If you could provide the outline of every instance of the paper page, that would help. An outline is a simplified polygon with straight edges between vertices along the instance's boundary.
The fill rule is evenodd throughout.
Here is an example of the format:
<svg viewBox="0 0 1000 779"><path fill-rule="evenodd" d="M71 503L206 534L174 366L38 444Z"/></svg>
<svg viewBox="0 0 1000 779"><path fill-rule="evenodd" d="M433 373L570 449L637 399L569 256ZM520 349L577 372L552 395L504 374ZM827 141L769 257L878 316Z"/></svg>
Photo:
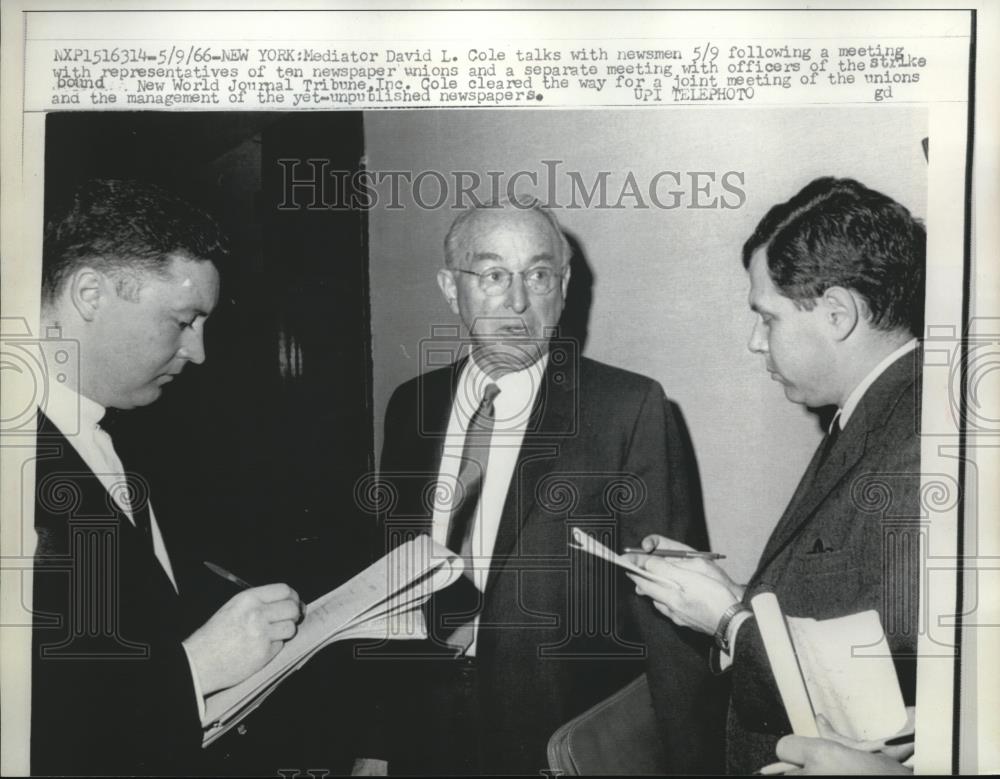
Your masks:
<svg viewBox="0 0 1000 779"><path fill-rule="evenodd" d="M573 528L573 539L575 543L571 543L569 547L581 550L612 563L628 571L654 583L677 587L676 583L663 577L657 576L635 565L623 556L618 554L579 528Z"/></svg>
<svg viewBox="0 0 1000 779"><path fill-rule="evenodd" d="M822 713L840 734L859 741L884 739L897 733L906 723L906 711L888 644L877 612L871 610L839 618L820 620L787 617L788 629L794 643L811 702L816 713ZM854 648L866 648L865 656L855 655Z"/></svg>
<svg viewBox="0 0 1000 779"><path fill-rule="evenodd" d="M442 565L429 571L392 595L367 609L347 624L351 625L357 622L371 620L412 608L415 605L419 605L428 600L433 593L450 585L461 575L464 567L462 560L456 556L448 565Z"/></svg>
<svg viewBox="0 0 1000 779"><path fill-rule="evenodd" d="M395 549L340 587L308 605L305 617L297 633L268 664L239 684L211 696L206 701L205 723L232 723L250 700L294 670L321 648L339 637L340 632L346 628L356 634L364 622L363 615L400 594L392 587L401 587L407 596L392 604L383 612L402 611L404 606L427 599L434 591L453 582L461 572L461 559L425 535L421 536ZM219 736L220 727L207 731L205 745ZM416 594L409 593L410 585L419 581Z"/></svg>
<svg viewBox="0 0 1000 779"><path fill-rule="evenodd" d="M786 624L775 595L768 592L757 595L751 599L751 606L756 618L757 625L781 698L794 733L802 736L815 737L819 735L813 709Z"/></svg>
<svg viewBox="0 0 1000 779"><path fill-rule="evenodd" d="M350 627L338 633L337 640L376 639L407 640L419 640L427 637L426 621L422 609L418 607L395 613L389 616L371 620L358 625Z"/></svg>

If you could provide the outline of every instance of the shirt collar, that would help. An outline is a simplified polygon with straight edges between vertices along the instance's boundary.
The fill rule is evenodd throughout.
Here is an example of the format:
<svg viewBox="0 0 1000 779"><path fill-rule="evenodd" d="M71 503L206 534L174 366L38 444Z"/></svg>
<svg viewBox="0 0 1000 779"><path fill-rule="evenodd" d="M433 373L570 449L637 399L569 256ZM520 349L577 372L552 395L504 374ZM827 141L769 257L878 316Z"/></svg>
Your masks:
<svg viewBox="0 0 1000 779"><path fill-rule="evenodd" d="M461 379L459 391L465 398L476 398L475 404L470 404L472 412L477 407L487 385L493 383L499 387L500 393L495 400L497 428L513 425L530 414L543 379L549 358L548 351L529 366L519 371L510 372L497 379L490 377L476 362L470 350L469 359Z"/></svg>
<svg viewBox="0 0 1000 779"><path fill-rule="evenodd" d="M50 386L43 410L46 415L59 430L68 437L84 431L90 432L97 428L106 411L105 407L58 382L54 382Z"/></svg>
<svg viewBox="0 0 1000 779"><path fill-rule="evenodd" d="M845 428L850 418L864 394L870 387L896 360L914 350L917 345L917 339L913 338L888 355L872 369L850 394L844 404L835 416L831 424L831 431L834 425L838 425L841 430Z"/></svg>

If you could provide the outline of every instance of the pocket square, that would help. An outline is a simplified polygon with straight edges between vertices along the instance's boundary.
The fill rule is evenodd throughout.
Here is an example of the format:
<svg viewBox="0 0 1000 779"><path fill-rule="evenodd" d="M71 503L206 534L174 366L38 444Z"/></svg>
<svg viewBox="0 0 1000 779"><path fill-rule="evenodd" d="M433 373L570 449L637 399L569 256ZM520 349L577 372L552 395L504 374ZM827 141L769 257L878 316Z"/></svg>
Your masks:
<svg viewBox="0 0 1000 779"><path fill-rule="evenodd" d="M822 538L817 538L807 554L813 555L814 554L822 554L834 551L833 548L826 545Z"/></svg>

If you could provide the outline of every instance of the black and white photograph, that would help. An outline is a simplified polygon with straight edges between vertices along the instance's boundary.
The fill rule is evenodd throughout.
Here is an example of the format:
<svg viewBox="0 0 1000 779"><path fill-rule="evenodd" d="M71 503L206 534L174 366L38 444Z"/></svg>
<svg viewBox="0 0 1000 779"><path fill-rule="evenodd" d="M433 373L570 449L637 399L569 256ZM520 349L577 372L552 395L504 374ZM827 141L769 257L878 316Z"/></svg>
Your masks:
<svg viewBox="0 0 1000 779"><path fill-rule="evenodd" d="M64 93L95 103L41 106L27 86L20 128L20 171L3 175L25 193L16 230L32 261L2 270L25 297L5 308L2 334L4 526L4 775L600 775L991 772L992 743L977 675L991 618L989 476L975 451L995 444L996 328L976 289L989 282L972 233L972 109L901 98L896 69L938 84L943 75L873 34L862 51L842 47L835 68L819 28L813 42L699 41L698 70L670 63L666 43L656 64L600 66L642 105L558 105L484 85L515 63L545 97L568 59L526 44L512 53L438 36L450 46L330 44L310 71L258 47L257 77L189 73L202 97L142 106L103 84L142 56L49 46ZM702 83L717 57L752 90L782 90L780 78L859 79L885 65L868 101L745 100ZM321 103L330 61L369 72L368 106ZM427 107L392 72L406 70L438 103ZM439 105L463 85L479 95L477 107ZM230 56L205 54L206 73ZM673 88L672 106L654 92Z"/></svg>

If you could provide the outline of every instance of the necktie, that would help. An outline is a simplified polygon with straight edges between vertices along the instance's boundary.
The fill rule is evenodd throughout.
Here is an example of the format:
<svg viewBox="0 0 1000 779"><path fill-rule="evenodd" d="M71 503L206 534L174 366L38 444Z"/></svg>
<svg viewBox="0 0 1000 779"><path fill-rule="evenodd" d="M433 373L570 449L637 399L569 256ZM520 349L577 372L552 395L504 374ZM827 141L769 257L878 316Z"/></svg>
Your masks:
<svg viewBox="0 0 1000 779"><path fill-rule="evenodd" d="M828 431L822 443L817 467L817 471L821 468L828 458L834 447L841 431L840 424L840 412L838 411L834 418Z"/></svg>
<svg viewBox="0 0 1000 779"><path fill-rule="evenodd" d="M480 594L475 585L472 537L488 460L495 413L494 400L501 390L493 382L485 388L483 398L468 424L458 476L458 502L453 506L448 528L447 547L460 554L465 566L462 577L449 587L436 593L430 602L432 634L451 646L460 654L467 650L474 638L474 619L479 608Z"/></svg>
<svg viewBox="0 0 1000 779"><path fill-rule="evenodd" d="M105 415L98 424L101 430L110 438L112 459L121 465L121 473L124 478L128 490L127 499L134 523L151 551L153 547L148 496L148 490L144 489L137 476L126 468L117 450L114 446L115 436L121 434L121 413L116 409L108 409Z"/></svg>
<svg viewBox="0 0 1000 779"><path fill-rule="evenodd" d="M464 572L470 579L474 579L472 571L473 561L471 538L475 524L474 519L478 505L489 456L489 450L495 416L494 401L500 390L496 384L491 383L485 388L483 398L470 420L466 434L461 463L457 479L461 493L458 505L453 507L447 537L447 548L460 553L466 566Z"/></svg>

